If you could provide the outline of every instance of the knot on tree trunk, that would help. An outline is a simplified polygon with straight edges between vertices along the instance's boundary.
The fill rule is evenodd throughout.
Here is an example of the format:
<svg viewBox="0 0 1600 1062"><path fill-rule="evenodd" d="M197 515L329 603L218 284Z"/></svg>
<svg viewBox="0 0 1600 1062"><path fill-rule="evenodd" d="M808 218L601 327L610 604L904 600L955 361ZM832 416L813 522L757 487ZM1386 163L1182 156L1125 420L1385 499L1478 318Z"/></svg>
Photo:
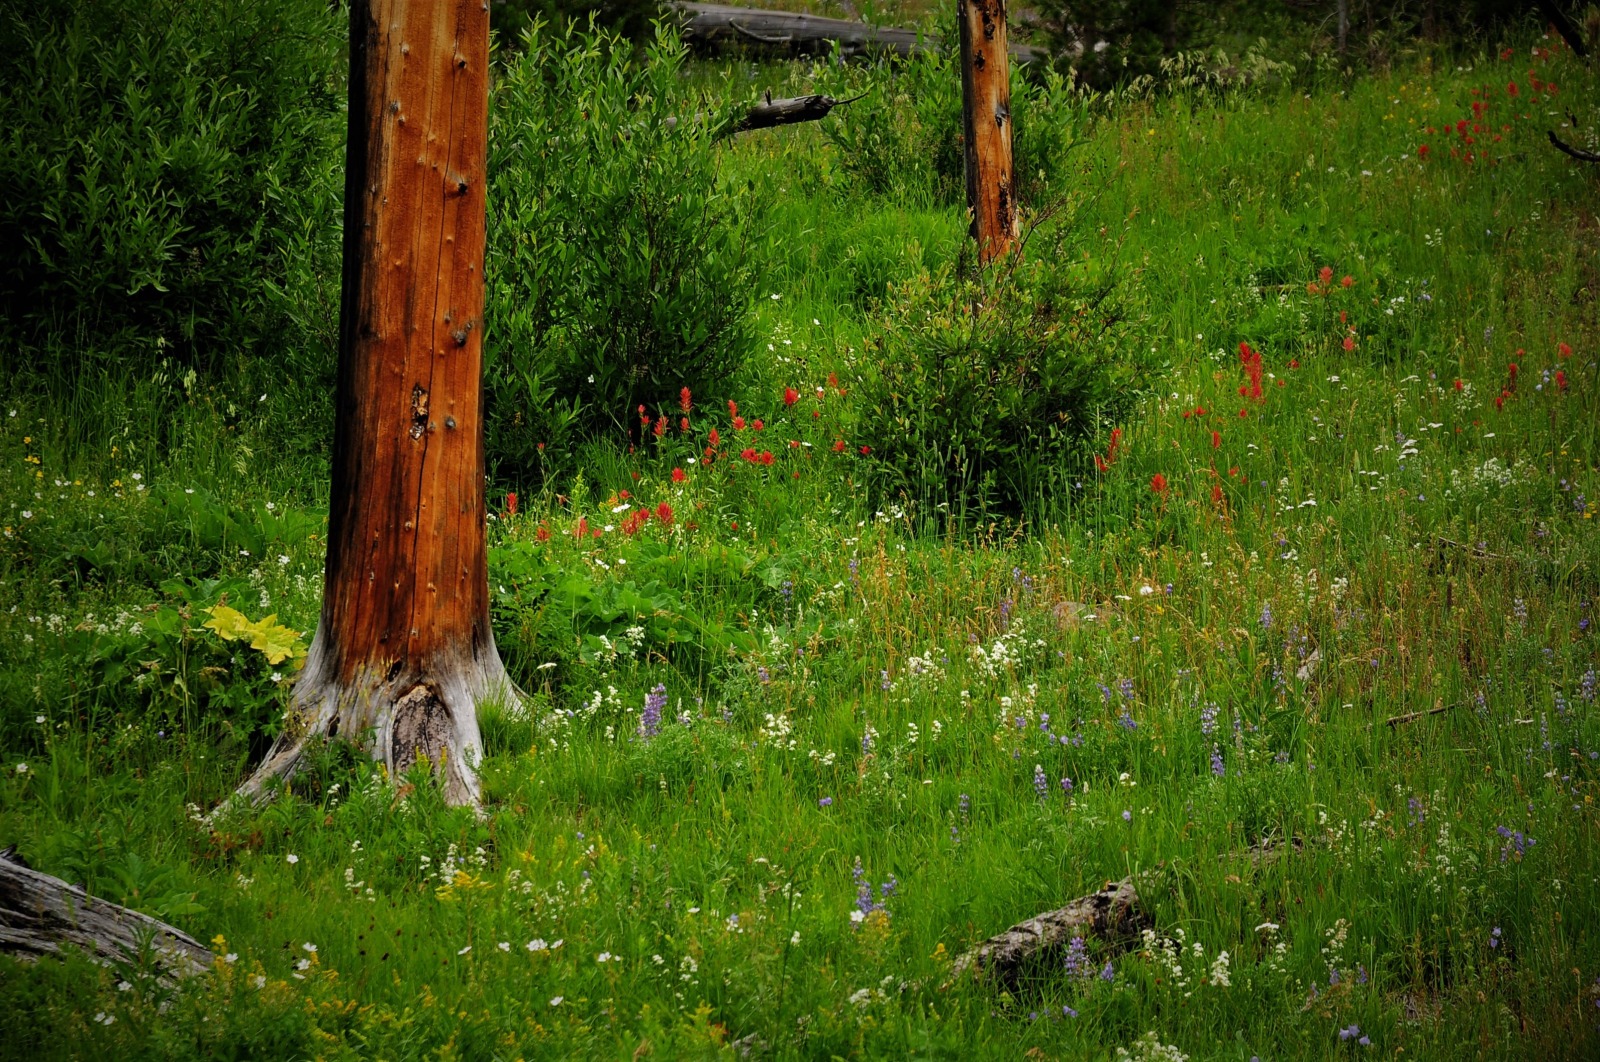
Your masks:
<svg viewBox="0 0 1600 1062"><path fill-rule="evenodd" d="M437 692L427 685L419 684L400 697L395 704L390 753L390 760L395 776L402 776L413 766L419 757L425 756L436 771L442 770L452 731L451 713Z"/></svg>

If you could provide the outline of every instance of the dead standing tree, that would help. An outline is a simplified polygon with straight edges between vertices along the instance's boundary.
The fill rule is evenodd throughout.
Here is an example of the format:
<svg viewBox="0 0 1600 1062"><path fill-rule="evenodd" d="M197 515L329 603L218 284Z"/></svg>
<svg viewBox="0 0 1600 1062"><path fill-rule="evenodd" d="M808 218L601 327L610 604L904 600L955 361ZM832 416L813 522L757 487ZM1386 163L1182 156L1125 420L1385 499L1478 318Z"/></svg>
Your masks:
<svg viewBox="0 0 1600 1062"><path fill-rule="evenodd" d="M488 605L481 363L489 63L489 6L486 0L354 0L351 5L351 55L341 314L329 532L322 617L293 696L288 726L241 793L258 800L269 780L292 773L309 740L324 737L358 741L395 776L425 755L442 775L447 799L457 805L477 802L478 705L486 699L515 697L493 641Z"/></svg>
<svg viewBox="0 0 1600 1062"><path fill-rule="evenodd" d="M963 92L964 144L967 201L972 218L970 234L978 245L980 262L987 262L1009 250L1019 233L1012 164L1012 136L1006 11L1005 0L957 0Z"/></svg>

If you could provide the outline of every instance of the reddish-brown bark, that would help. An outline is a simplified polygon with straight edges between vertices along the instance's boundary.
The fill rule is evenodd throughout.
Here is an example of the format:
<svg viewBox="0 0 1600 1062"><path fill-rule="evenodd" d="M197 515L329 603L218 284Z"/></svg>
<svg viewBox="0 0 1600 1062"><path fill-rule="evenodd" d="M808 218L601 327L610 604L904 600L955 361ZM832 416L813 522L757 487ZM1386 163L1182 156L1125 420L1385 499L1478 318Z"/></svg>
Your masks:
<svg viewBox="0 0 1600 1062"><path fill-rule="evenodd" d="M963 96L965 166L968 205L972 216L971 236L978 243L980 260L986 262L1008 250L1019 234L1012 165L1012 132L1005 0L958 0Z"/></svg>
<svg viewBox="0 0 1600 1062"><path fill-rule="evenodd" d="M256 794L268 778L291 771L307 736L324 735L361 741L394 772L403 771L422 753L444 768L447 796L458 804L476 800L477 704L484 697L511 696L489 627L481 367L490 17L486 0L354 0L351 6L351 49L342 303L328 549L321 621L295 693L289 728L245 789Z"/></svg>

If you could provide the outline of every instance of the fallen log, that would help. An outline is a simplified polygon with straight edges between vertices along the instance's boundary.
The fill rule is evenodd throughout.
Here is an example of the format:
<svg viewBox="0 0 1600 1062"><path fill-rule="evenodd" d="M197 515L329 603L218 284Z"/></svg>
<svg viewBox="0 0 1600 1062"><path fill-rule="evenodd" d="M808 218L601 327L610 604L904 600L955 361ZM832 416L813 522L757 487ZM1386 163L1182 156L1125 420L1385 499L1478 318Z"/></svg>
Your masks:
<svg viewBox="0 0 1600 1062"><path fill-rule="evenodd" d="M88 896L83 888L34 870L10 848L0 851L0 951L31 960L59 954L64 946L72 946L104 964L137 962L147 948L167 980L199 974L212 966L213 953L182 931L136 911Z"/></svg>
<svg viewBox="0 0 1600 1062"><path fill-rule="evenodd" d="M681 37L688 43L706 45L730 43L781 49L797 53L813 53L836 41L841 55L888 54L907 56L930 46L914 29L870 25L860 22L791 12L755 9L719 4L675 0L666 5L678 15ZM1019 62L1029 62L1043 57L1043 52L1027 45L1012 44L1009 53Z"/></svg>
<svg viewBox="0 0 1600 1062"><path fill-rule="evenodd" d="M1127 946L1139 940L1141 931L1152 926L1150 915L1141 908L1133 877L1130 876L1059 908L1020 922L963 953L954 961L947 986L967 975L1013 990L1027 969L1063 956L1073 937L1095 937L1113 946Z"/></svg>

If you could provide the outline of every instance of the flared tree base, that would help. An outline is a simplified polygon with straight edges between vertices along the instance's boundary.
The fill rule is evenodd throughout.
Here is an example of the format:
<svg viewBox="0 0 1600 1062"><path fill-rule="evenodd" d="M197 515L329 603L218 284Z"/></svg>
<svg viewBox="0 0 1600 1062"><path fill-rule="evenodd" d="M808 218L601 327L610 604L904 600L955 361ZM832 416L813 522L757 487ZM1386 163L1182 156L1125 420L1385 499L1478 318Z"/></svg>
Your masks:
<svg viewBox="0 0 1600 1062"><path fill-rule="evenodd" d="M319 631L295 688L284 731L236 795L254 804L266 798L273 780L292 778L312 742L321 739L355 742L395 779L409 771L424 756L442 783L447 803L459 806L478 804L481 796L477 772L482 753L477 714L479 704L512 702L520 699L491 643L486 652L436 655L426 667L408 667L398 662L381 671L369 668L358 669L354 677L340 682Z"/></svg>

